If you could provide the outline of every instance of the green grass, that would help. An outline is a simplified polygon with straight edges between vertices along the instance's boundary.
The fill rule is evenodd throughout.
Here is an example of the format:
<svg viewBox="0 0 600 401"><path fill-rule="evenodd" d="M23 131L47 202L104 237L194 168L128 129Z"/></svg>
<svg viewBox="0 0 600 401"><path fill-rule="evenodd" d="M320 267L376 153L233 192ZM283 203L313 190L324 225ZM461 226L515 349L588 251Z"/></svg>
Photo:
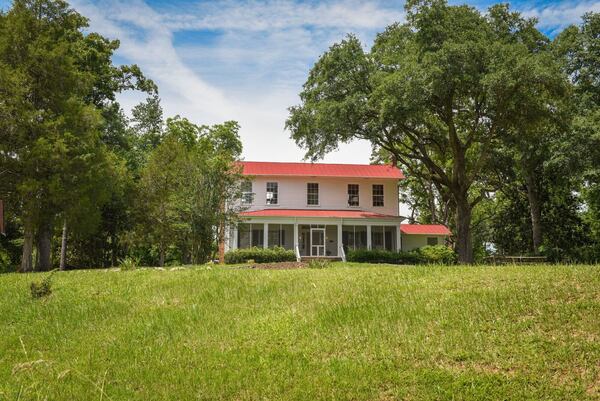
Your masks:
<svg viewBox="0 0 600 401"><path fill-rule="evenodd" d="M596 266L410 267L335 264L332 268L278 271L219 268L208 269L61 272L54 275L53 292L48 298L33 300L28 287L43 274L0 274L0 400L435 400L585 400L600 399L600 268Z"/></svg>

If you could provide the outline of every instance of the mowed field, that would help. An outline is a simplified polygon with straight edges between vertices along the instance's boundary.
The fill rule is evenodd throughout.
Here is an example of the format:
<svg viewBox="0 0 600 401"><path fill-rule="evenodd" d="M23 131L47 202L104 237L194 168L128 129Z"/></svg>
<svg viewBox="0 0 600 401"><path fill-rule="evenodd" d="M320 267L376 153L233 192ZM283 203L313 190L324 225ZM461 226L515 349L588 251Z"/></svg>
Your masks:
<svg viewBox="0 0 600 401"><path fill-rule="evenodd" d="M32 300L29 289L30 281L42 279L43 274L0 274L0 400L453 400L600 400L600 268L596 266L538 266L460 267L357 265L339 263L325 269L265 270L206 267L166 270L143 269L132 271L97 270L61 272L54 275L52 295L44 299Z"/></svg>

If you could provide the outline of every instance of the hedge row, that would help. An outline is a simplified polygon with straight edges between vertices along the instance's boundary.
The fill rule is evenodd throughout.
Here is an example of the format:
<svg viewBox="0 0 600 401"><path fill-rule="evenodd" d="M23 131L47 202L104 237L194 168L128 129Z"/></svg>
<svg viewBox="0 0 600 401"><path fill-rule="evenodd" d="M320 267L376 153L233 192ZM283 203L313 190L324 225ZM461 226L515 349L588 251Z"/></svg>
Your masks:
<svg viewBox="0 0 600 401"><path fill-rule="evenodd" d="M295 251L291 250L287 250L281 247L269 248L265 249L263 248L253 247L251 248L239 249L228 251L225 255L225 264L236 264L245 263L251 260L257 263L266 263L281 262L296 261Z"/></svg>
<svg viewBox="0 0 600 401"><path fill-rule="evenodd" d="M402 264L452 264L456 263L456 255L453 250L443 245L426 246L417 250L404 252L404 251L397 252L382 250L352 250L348 251L346 257L348 262L373 263Z"/></svg>

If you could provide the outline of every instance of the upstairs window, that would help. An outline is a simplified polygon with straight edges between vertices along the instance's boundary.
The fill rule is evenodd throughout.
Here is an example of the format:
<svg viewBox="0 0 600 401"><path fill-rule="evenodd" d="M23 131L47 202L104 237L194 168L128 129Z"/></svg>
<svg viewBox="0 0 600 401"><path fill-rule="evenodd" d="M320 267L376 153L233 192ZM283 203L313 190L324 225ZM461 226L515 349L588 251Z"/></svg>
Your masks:
<svg viewBox="0 0 600 401"><path fill-rule="evenodd" d="M348 184L348 206L359 206L359 185L357 184Z"/></svg>
<svg viewBox="0 0 600 401"><path fill-rule="evenodd" d="M319 184L317 183L307 183L307 205L319 205Z"/></svg>
<svg viewBox="0 0 600 401"><path fill-rule="evenodd" d="M254 194L252 190L252 182L250 181L244 181L241 186L242 198L242 204L249 205L253 203Z"/></svg>
<svg viewBox="0 0 600 401"><path fill-rule="evenodd" d="M374 184L372 188L373 188L373 206L376 207L383 207L384 205L384 189L383 185L379 184Z"/></svg>
<svg viewBox="0 0 600 401"><path fill-rule="evenodd" d="M269 205L277 205L278 203L278 183L276 182L267 182L266 187L266 204Z"/></svg>

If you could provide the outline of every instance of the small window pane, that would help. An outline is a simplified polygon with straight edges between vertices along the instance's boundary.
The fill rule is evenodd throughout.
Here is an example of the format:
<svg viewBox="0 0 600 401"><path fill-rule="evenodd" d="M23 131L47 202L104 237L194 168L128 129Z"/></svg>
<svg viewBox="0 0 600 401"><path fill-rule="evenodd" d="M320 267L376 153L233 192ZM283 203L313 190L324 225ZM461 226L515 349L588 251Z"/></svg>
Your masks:
<svg viewBox="0 0 600 401"><path fill-rule="evenodd" d="M433 246L438 245L438 238L436 237L428 237L427 240L427 245Z"/></svg>
<svg viewBox="0 0 600 401"><path fill-rule="evenodd" d="M348 184L348 206L359 206L359 185L357 184Z"/></svg>
<svg viewBox="0 0 600 401"><path fill-rule="evenodd" d="M266 204L269 205L274 205L278 204L278 183L276 182L269 182L267 183L266 194Z"/></svg>
<svg viewBox="0 0 600 401"><path fill-rule="evenodd" d="M374 186L373 184L373 206L379 207L383 207L384 205L384 190L383 185L379 184L375 184Z"/></svg>
<svg viewBox="0 0 600 401"><path fill-rule="evenodd" d="M319 184L317 183L308 183L307 186L307 205L319 205Z"/></svg>

